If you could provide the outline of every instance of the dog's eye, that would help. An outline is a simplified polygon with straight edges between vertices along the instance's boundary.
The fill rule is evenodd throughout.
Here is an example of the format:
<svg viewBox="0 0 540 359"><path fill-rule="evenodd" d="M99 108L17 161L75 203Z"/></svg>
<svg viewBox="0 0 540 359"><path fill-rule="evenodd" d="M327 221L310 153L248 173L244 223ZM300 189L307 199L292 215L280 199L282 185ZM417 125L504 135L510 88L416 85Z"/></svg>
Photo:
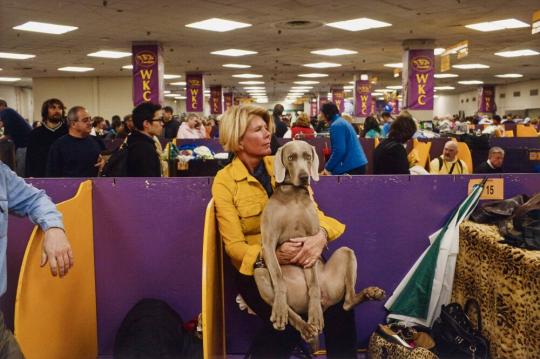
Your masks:
<svg viewBox="0 0 540 359"><path fill-rule="evenodd" d="M294 159L293 155L289 155L288 158L289 161L292 161Z"/></svg>
<svg viewBox="0 0 540 359"><path fill-rule="evenodd" d="M311 159L311 155L305 155L305 159L308 161L312 160Z"/></svg>

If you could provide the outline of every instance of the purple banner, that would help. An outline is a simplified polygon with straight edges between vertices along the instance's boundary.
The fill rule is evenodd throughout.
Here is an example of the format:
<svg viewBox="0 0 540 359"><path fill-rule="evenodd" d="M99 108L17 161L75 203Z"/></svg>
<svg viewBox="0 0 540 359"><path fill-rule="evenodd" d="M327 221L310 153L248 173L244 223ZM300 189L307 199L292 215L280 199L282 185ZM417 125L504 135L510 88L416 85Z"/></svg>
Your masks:
<svg viewBox="0 0 540 359"><path fill-rule="evenodd" d="M194 74L186 74L186 86L187 84L186 93L186 112L203 112L204 96L203 75L199 73Z"/></svg>
<svg viewBox="0 0 540 359"><path fill-rule="evenodd" d="M407 60L403 65L407 67L403 74L403 79L406 83L404 84L405 102L407 108L415 110L433 110L434 88L434 76L435 66L434 53L433 49L419 49L417 50L410 50L406 52L405 56Z"/></svg>
<svg viewBox="0 0 540 359"><path fill-rule="evenodd" d="M223 110L222 101L222 87L220 86L211 86L210 89L210 113L215 115L216 114L222 114Z"/></svg>
<svg viewBox="0 0 540 359"><path fill-rule="evenodd" d="M233 106L234 102L233 97L234 99L232 91L227 93L224 93L224 110L226 111L231 107Z"/></svg>
<svg viewBox="0 0 540 359"><path fill-rule="evenodd" d="M372 107L371 88L369 80L357 80L355 83L355 115L361 117L365 117L369 116Z"/></svg>
<svg viewBox="0 0 540 359"><path fill-rule="evenodd" d="M133 44L132 49L133 81L133 102L135 106L143 102L151 102L157 104L163 103L163 65L162 50L160 44Z"/></svg>
<svg viewBox="0 0 540 359"><path fill-rule="evenodd" d="M485 113L493 113L496 111L495 96L495 87L491 85L483 86L479 88L478 112Z"/></svg>
<svg viewBox="0 0 540 359"><path fill-rule="evenodd" d="M344 113L344 90L339 88L334 88L332 89L331 90L332 96L332 100L338 108L340 113Z"/></svg>

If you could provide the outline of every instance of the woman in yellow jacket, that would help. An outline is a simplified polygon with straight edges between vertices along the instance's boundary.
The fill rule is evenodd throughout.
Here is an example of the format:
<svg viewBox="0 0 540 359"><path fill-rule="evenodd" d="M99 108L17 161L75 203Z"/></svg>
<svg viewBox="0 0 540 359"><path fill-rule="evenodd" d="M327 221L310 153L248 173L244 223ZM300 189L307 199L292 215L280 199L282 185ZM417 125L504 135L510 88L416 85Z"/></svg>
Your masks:
<svg viewBox="0 0 540 359"><path fill-rule="evenodd" d="M220 142L225 150L234 153L234 158L231 163L217 173L213 183L212 192L215 203L219 229L227 253L237 271L236 279L238 290L248 305L263 321L264 325L257 334L251 346L250 353L252 358L288 358L295 347L301 340L299 333L289 325L284 331L274 330L270 321L271 307L261 299L253 277L254 265L261 252L260 216L264 207L276 184L273 171L270 145L274 124L266 110L256 106L232 106L222 117L220 127ZM334 240L344 232L345 226L335 219L326 216L319 210L321 228L318 234L284 243L275 251L280 264L293 264L309 267L319 258L328 241ZM343 310L341 303L327 309L325 313L325 326L324 330L328 358L356 358L356 332L354 312Z"/></svg>

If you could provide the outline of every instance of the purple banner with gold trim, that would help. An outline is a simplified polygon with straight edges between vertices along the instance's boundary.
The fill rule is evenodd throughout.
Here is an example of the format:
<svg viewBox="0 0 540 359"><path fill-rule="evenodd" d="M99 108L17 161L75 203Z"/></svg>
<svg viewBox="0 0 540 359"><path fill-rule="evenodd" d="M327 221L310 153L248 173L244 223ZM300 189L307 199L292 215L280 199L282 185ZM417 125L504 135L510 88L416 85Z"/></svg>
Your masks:
<svg viewBox="0 0 540 359"><path fill-rule="evenodd" d="M133 86L133 103L136 106L144 102L151 102L157 104L163 103L163 65L162 50L160 44L132 44Z"/></svg>
<svg viewBox="0 0 540 359"><path fill-rule="evenodd" d="M204 100L204 94L203 75L199 73L194 74L186 74L186 86L187 84L186 93L186 112L203 112Z"/></svg>
<svg viewBox="0 0 540 359"><path fill-rule="evenodd" d="M479 88L478 112L485 113L492 113L496 112L495 95L495 87L491 85L483 86Z"/></svg>
<svg viewBox="0 0 540 359"><path fill-rule="evenodd" d="M222 101L222 87L220 86L211 86L210 89L210 113L215 115L218 114L222 114L223 110Z"/></svg>
<svg viewBox="0 0 540 359"><path fill-rule="evenodd" d="M420 49L416 50L411 50L407 51L407 55L408 61L403 64L408 67L406 72L407 76L403 76L403 80L407 82L402 86L405 90L405 104L408 109L419 110L432 110L434 99L434 82L435 62L433 49Z"/></svg>
<svg viewBox="0 0 540 359"><path fill-rule="evenodd" d="M369 116L372 107L371 88L370 82L367 80L357 80L355 83L355 115L361 117L365 117Z"/></svg>
<svg viewBox="0 0 540 359"><path fill-rule="evenodd" d="M227 92L229 93L224 93L224 110L226 111L231 107L233 106L234 102L233 97L233 93L231 92Z"/></svg>
<svg viewBox="0 0 540 359"><path fill-rule="evenodd" d="M344 102L344 90L341 88L332 88L331 90L332 96L332 100L338 108L340 113L343 113L344 111L345 106Z"/></svg>

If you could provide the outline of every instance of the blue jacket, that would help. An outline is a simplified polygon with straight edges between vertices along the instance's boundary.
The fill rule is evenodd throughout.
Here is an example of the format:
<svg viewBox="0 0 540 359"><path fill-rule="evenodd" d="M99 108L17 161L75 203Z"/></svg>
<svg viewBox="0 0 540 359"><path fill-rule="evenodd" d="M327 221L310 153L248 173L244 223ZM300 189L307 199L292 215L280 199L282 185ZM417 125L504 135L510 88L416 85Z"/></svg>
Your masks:
<svg viewBox="0 0 540 359"><path fill-rule="evenodd" d="M8 168L5 164L0 161L0 296L5 293L7 286L6 257L8 221L8 212L14 214L21 216L28 216L32 222L39 225L43 231L53 227L64 228L61 214L57 210L55 205L43 190L39 190L28 184Z"/></svg>
<svg viewBox="0 0 540 359"><path fill-rule="evenodd" d="M350 170L366 165L368 163L367 158L361 146L354 129L350 123L338 115L336 115L331 119L331 123L329 131L330 133L331 146L332 152L330 158L326 164L325 168L333 174L338 175L346 173Z"/></svg>

